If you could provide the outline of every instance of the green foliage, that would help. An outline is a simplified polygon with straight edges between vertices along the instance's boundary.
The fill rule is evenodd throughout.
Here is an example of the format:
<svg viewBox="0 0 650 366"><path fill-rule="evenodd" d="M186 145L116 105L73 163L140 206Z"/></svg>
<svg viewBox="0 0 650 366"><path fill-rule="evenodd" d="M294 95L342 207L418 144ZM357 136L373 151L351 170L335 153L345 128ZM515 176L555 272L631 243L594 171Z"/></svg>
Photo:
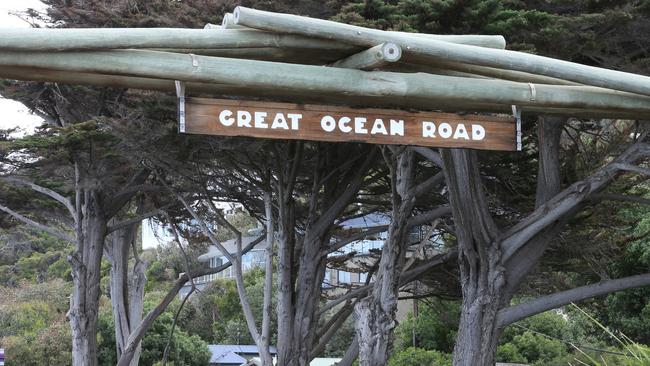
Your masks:
<svg viewBox="0 0 650 366"><path fill-rule="evenodd" d="M620 292L609 295L602 310L604 315L601 320L635 340L644 344L650 344L650 288L639 288ZM650 210L647 206L639 205L630 205L629 207L619 210L619 214L628 226L624 228L625 233L632 242L625 248L623 257L612 266L612 270L617 277L646 273L650 263ZM648 196L647 192L633 192L644 194Z"/></svg>
<svg viewBox="0 0 650 366"><path fill-rule="evenodd" d="M324 352L318 357L343 357L349 346L353 341L355 336L354 321L353 316L350 316L338 329L326 346ZM332 315L331 315L322 320L325 321L329 320Z"/></svg>
<svg viewBox="0 0 650 366"><path fill-rule="evenodd" d="M580 324L576 324L566 319L555 311L549 311L523 320L505 329L500 339L501 343L497 351L497 360L501 362L524 363L547 365L551 362L562 359L572 350L570 346L560 340L568 340L580 344L587 342L581 329Z"/></svg>
<svg viewBox="0 0 650 366"><path fill-rule="evenodd" d="M242 211L238 211L232 215L228 216L228 221L234 226L241 232L245 234L250 230L256 228L258 223L251 215L246 212ZM235 238L234 234L229 229L225 227L219 226L215 233L216 238L221 241L226 241Z"/></svg>
<svg viewBox="0 0 650 366"><path fill-rule="evenodd" d="M65 318L65 313L67 309L67 295L70 290L69 285L59 280L55 280L40 284L30 284L24 283L16 288L10 288L0 287L0 342L5 350L7 358L7 365L24 365L28 366L53 365L71 364L71 335L70 328Z"/></svg>
<svg viewBox="0 0 650 366"><path fill-rule="evenodd" d="M2 338L0 342L5 349L7 366L31 366L54 365L62 365L71 364L71 332L68 322L63 318L51 324L32 335L12 336Z"/></svg>
<svg viewBox="0 0 650 366"><path fill-rule="evenodd" d="M454 301L432 300L429 302L419 302L419 312L418 317L414 317L410 312L406 320L399 324L396 330L396 349L405 349L413 346L413 331L415 330L416 347L428 350L435 350L447 353L452 352L454 345L460 314L459 303Z"/></svg>
<svg viewBox="0 0 650 366"><path fill-rule="evenodd" d="M192 299L183 310L179 319L179 325L190 334L199 336L210 343L235 344L254 344L253 340L249 334L234 280L220 279L215 281L208 287L199 293L193 295ZM250 306L260 329L263 316L263 304L264 272L260 269L255 269L245 272L244 279ZM271 343L275 342L276 319L275 306L271 305L271 322L272 336ZM272 293L276 293L275 288Z"/></svg>
<svg viewBox="0 0 650 366"><path fill-rule="evenodd" d="M424 365L437 366L451 366L452 364L450 355L435 351L431 351L410 347L393 354L388 363L389 366L420 366Z"/></svg>
<svg viewBox="0 0 650 366"><path fill-rule="evenodd" d="M529 361L520 353L518 348L515 344L511 343L506 343L498 346L497 351L496 359L500 361L512 363L521 363L523 364Z"/></svg>
<svg viewBox="0 0 650 366"><path fill-rule="evenodd" d="M190 335L181 327L177 324L171 345L168 364L174 364L180 366L204 366L209 362L210 354L206 342L196 335ZM162 359L172 325L175 312L181 302L177 301L153 323L149 331L145 334L142 344L142 354L139 365L148 366L156 364ZM104 306L100 312L98 327L98 350L100 366L111 366L116 364L117 359L114 324L112 313L110 306ZM166 293L155 291L146 294L144 304L145 313L151 310Z"/></svg>
<svg viewBox="0 0 650 366"><path fill-rule="evenodd" d="M203 366L207 364L211 355L206 342L196 335L189 336L184 330L177 327L172 338L170 354L169 358L177 366ZM162 359L164 350L173 321L173 316L170 312L166 312L159 317L154 323L152 327L146 334L142 343L142 353L140 361L142 365L152 365L156 362Z"/></svg>
<svg viewBox="0 0 650 366"><path fill-rule="evenodd" d="M98 340L97 338L98 346L98 354L99 366L113 366L117 364L116 338L115 337L115 327L113 317L110 309L104 309L99 313L98 324Z"/></svg>
<svg viewBox="0 0 650 366"><path fill-rule="evenodd" d="M521 356L528 362L544 365L553 360L564 356L567 352L567 350L564 343L554 339L550 339L542 335L527 331L522 334L514 337L511 343L515 346Z"/></svg>

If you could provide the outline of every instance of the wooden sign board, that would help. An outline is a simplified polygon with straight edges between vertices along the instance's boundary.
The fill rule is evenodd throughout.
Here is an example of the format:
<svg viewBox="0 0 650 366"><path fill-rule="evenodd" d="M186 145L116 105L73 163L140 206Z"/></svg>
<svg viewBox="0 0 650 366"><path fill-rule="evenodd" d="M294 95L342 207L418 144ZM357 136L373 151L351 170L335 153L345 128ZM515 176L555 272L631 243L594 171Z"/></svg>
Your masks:
<svg viewBox="0 0 650 366"><path fill-rule="evenodd" d="M333 106L296 104L198 98L181 98L180 115L180 133L228 136L241 136L276 139L294 139L339 142L360 142L381 144L417 145L421 146L513 151L518 149L518 124L513 117L503 117L426 112L413 112L385 109L359 109Z"/></svg>

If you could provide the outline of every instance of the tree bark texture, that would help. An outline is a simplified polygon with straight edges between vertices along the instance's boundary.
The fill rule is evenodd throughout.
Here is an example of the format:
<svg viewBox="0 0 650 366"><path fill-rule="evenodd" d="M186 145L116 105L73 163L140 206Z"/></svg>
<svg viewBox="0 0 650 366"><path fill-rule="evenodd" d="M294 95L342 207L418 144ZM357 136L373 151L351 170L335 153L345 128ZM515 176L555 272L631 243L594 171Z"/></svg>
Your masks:
<svg viewBox="0 0 650 366"><path fill-rule="evenodd" d="M398 148L393 150L402 150L393 155L386 153L386 159L390 167L391 175L393 203L392 218L388 231L388 238L383 247L377 273L371 294L360 301L355 308L356 331L359 345L359 360L361 366L375 366L386 365L392 349L394 338L394 329L396 325L396 315L400 276L404 265L408 240L409 228L407 223L415 203L415 198L412 193L412 189L414 177L414 152L409 149Z"/></svg>
<svg viewBox="0 0 650 366"><path fill-rule="evenodd" d="M338 176L329 176L323 172L336 171L341 168L341 162L349 161L349 156L332 150L318 151L313 171L313 185L309 199L309 205L304 233L296 233L295 202L292 194L296 176L296 168L300 153L298 148L288 155L286 166L277 166L275 174L279 179L276 188L279 210L278 277L279 283L278 306L278 364L289 366L308 366L313 356L312 349L316 343L319 319L319 309L323 282L326 270L326 260L330 243L330 231L335 221L354 198L362 185L374 157L374 150L363 150L357 159L361 160L361 164L356 166L345 165Z"/></svg>
<svg viewBox="0 0 650 366"><path fill-rule="evenodd" d="M101 261L103 253L104 240L106 235L107 221L95 191L84 192L83 216L80 223L81 229L78 238L75 252L68 257L72 267L72 275L74 286L73 293L70 299L70 309L68 314L72 331L72 352L73 366L97 366L97 327L99 300L100 294Z"/></svg>
<svg viewBox="0 0 650 366"><path fill-rule="evenodd" d="M120 358L126 347L131 333L138 327L142 320L144 289L146 278L145 272L146 264L136 257L132 267L129 266L129 253L137 232L138 224L115 231L107 238L106 254L111 263L110 282L110 293L115 329L117 357ZM139 362L140 346L138 345L129 366L137 366Z"/></svg>
<svg viewBox="0 0 650 366"><path fill-rule="evenodd" d="M490 214L480 175L476 152L456 149L452 150L443 149L441 153L443 161L454 219L458 244L458 259L461 277L460 279L463 297L459 329L453 354L453 365L458 366L490 366L494 363L499 334L496 321L497 313L504 301L503 292L505 284L504 269L501 262L501 249L497 240L498 230Z"/></svg>

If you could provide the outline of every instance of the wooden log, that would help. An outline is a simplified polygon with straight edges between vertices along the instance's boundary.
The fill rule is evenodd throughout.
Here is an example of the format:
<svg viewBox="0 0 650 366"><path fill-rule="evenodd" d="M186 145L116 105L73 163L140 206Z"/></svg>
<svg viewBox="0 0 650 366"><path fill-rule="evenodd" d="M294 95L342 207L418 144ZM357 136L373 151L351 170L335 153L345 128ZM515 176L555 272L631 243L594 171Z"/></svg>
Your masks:
<svg viewBox="0 0 650 366"><path fill-rule="evenodd" d="M48 82L55 82L65 84L97 86L171 92L175 92L174 80L136 77L117 75L76 72L45 69L7 66L0 68L0 79ZM186 89L189 94L198 95L204 94L212 96L237 97L252 100L260 99L298 103L323 103L323 96L306 93L298 93L269 86L252 89L245 86L210 83L192 82L186 82ZM327 99L328 103L339 105L358 107L406 108L410 109L454 111L488 111L508 114L511 106L499 105L471 104L466 102L456 105L449 103L438 108L427 107L417 101L410 99L399 99L393 98L380 100L374 98L340 95L333 95ZM524 114L529 113L541 113L588 118L650 119L650 112L643 113L639 112L634 113L630 112L594 109L582 109L552 108L536 106L528 106L523 109Z"/></svg>
<svg viewBox="0 0 650 366"><path fill-rule="evenodd" d="M650 77L590 66L514 51L485 48L462 44L452 44L440 40L400 35L379 30L365 28L318 19L260 11L239 6L234 10L235 23L258 29L340 41L360 46L370 47L385 42L393 42L401 46L405 55L415 55L431 62L454 62L526 72L571 81L582 84L646 95L650 95Z"/></svg>
<svg viewBox="0 0 650 366"><path fill-rule="evenodd" d="M322 33L317 30L318 26L332 27L332 24L344 27L356 38L362 38L369 35L373 32L377 32L381 35L394 38L377 42L377 36L361 45L368 48L386 42L403 43L392 40L405 40L409 39L424 40L434 40L457 44L471 45L479 47L499 49L504 49L506 44L505 38L500 35L444 35L391 31L383 31L313 18L250 9L239 5L233 12L233 18L236 25L259 30L267 30L280 33L294 33L295 27L291 26L284 29L284 25L278 26L279 22L300 22L300 26L304 26L308 28L301 32L305 34L309 33L318 38L337 38L329 36L329 29L324 29ZM350 43L350 40L342 39L343 42ZM283 20L269 19L281 17Z"/></svg>
<svg viewBox="0 0 650 366"><path fill-rule="evenodd" d="M235 24L234 19L234 17L232 13L225 13L223 17L222 24L223 25L221 25L223 29L247 29L246 27L239 25Z"/></svg>
<svg viewBox="0 0 650 366"><path fill-rule="evenodd" d="M286 48L267 47L263 48L235 48L213 49L165 49L161 48L148 50L155 51L188 54L246 59L292 63L296 63L312 65L326 65L341 59L349 55L349 52L330 50L307 49L297 48Z"/></svg>
<svg viewBox="0 0 650 366"><path fill-rule="evenodd" d="M163 52L131 50L54 53L42 52L0 52L0 65L45 68L56 70L121 75L242 86L251 90L258 88L271 88L299 93L311 94L326 103L335 96L355 96L369 102L369 106L384 104L418 106L427 109L493 111L494 106L506 107L514 104L526 107L607 110L630 113L645 113L650 111L650 97L585 86L561 86L537 84L532 88L529 84L487 79L474 79L417 73L413 74L382 72L369 72L347 69L201 56L193 56ZM486 109L473 109L478 105L485 105Z"/></svg>
<svg viewBox="0 0 650 366"><path fill-rule="evenodd" d="M204 29L221 29L223 28L219 25L211 24L212 23L207 23L204 27Z"/></svg>
<svg viewBox="0 0 650 366"><path fill-rule="evenodd" d="M355 54L332 64L329 66L362 70L371 70L381 68L388 64L396 62L401 58L401 48L393 43L385 43Z"/></svg>
<svg viewBox="0 0 650 366"><path fill-rule="evenodd" d="M505 49L506 45L506 41L504 37L500 35L444 35L421 33L394 31L386 31L389 33L399 37L417 37L427 39L439 40L451 43L463 44L496 49Z"/></svg>
<svg viewBox="0 0 650 366"><path fill-rule="evenodd" d="M556 85L581 85L581 84L561 79L538 75L517 71L479 66L454 62L445 62L413 63L414 59L401 59L399 64L394 66L396 71L401 68L415 72L437 73L444 72L444 70L457 72L448 75L454 75L470 77L486 77L520 82Z"/></svg>
<svg viewBox="0 0 650 366"><path fill-rule="evenodd" d="M22 29L0 28L0 49L18 51L59 51L82 50L135 49L149 49L153 48L168 49L217 49L248 48L292 48L326 50L349 52L350 54L361 51L363 48L342 43L293 35L268 33L256 30L238 29L225 30L221 29L187 29L165 28L114 28L80 29L36 28Z"/></svg>

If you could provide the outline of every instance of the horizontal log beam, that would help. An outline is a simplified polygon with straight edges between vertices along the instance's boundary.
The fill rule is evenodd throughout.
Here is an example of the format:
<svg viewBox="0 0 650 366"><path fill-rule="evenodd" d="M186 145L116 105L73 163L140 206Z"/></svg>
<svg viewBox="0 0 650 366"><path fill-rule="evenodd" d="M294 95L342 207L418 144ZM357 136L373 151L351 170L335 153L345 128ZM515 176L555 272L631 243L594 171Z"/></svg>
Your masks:
<svg viewBox="0 0 650 366"><path fill-rule="evenodd" d="M281 48L275 47L263 47L258 48L234 48L212 49L170 49L159 48L149 49L145 49L152 51L169 52L187 54L246 59L292 63L298 63L310 65L326 65L349 56L349 51L318 49L291 48L287 47Z"/></svg>
<svg viewBox="0 0 650 366"><path fill-rule="evenodd" d="M574 63L542 56L513 51L479 47L463 44L453 44L437 39L410 36L344 24L325 20L309 18L287 14L280 14L240 7L235 8L234 14L236 23L253 28L269 31L294 34L338 41L364 47L371 47L384 42L392 42L401 46L405 56L412 55L431 62L458 62L467 64L519 71L571 81L582 84L646 95L650 95L650 77Z"/></svg>
<svg viewBox="0 0 650 366"><path fill-rule="evenodd" d="M327 50L335 50L355 53L365 48L337 42L292 35L271 33L247 29L190 29L168 28L40 28L21 29L0 28L0 49L10 51L60 51L83 50L136 49L149 49L153 48L170 49L202 49L265 48L269 47L280 48L293 48Z"/></svg>
<svg viewBox="0 0 650 366"><path fill-rule="evenodd" d="M410 57L403 58L396 67L401 67L406 70L431 73L449 72L470 77L485 77L506 80L529 83L557 85L581 85L581 84L561 79L518 71L479 66L455 62L427 62Z"/></svg>
<svg viewBox="0 0 650 366"><path fill-rule="evenodd" d="M443 104L432 105L430 101L413 98L347 95L342 93L311 93L283 87L276 87L273 83L250 87L244 83L234 84L188 81L185 85L189 93L223 96L234 96L252 99L262 98L279 101L336 104L363 107L391 107L427 110L440 110L452 112L465 111L479 111L503 113L509 113L511 105L503 104L474 103L465 100L449 101ZM74 84L175 92L174 79L166 79L161 76L153 77L128 76L103 73L70 71L33 67L2 66L0 70L0 78L30 81L44 81ZM524 113L541 113L577 117L638 119L650 117L650 112L611 110L602 109L558 108L532 105L524 108Z"/></svg>
<svg viewBox="0 0 650 366"><path fill-rule="evenodd" d="M130 49L173 48L206 49L231 48L281 47L346 51L354 53L366 48L339 42L293 35L265 32L240 26L235 29L215 28L211 25L204 29L154 28L34 28L24 29L0 28L0 49L18 51L56 51ZM494 45L493 37L471 36L456 36L448 38L449 42Z"/></svg>

